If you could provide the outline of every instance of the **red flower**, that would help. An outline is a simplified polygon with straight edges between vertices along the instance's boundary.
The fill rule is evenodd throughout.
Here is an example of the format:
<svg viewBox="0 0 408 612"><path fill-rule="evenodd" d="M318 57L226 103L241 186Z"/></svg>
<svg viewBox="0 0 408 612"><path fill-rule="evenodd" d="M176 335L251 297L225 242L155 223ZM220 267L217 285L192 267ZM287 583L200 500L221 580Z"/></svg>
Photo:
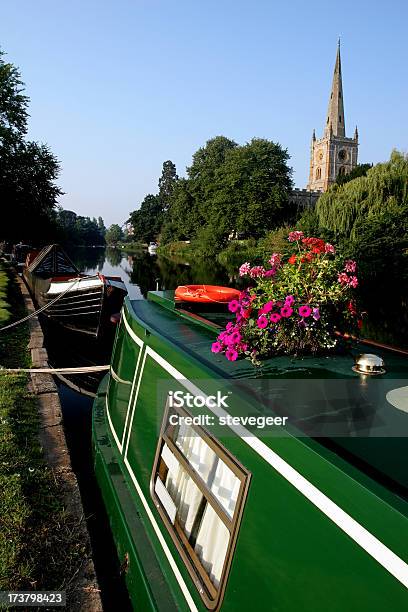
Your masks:
<svg viewBox="0 0 408 612"><path fill-rule="evenodd" d="M288 260L291 265L292 263L292 265L296 263L296 258L297 260L296 254L294 254L288 259L290 260Z"/></svg>
<svg viewBox="0 0 408 612"><path fill-rule="evenodd" d="M315 238L311 237L312 238L303 238L302 243L311 249L313 253L317 254L324 253L325 251L325 241L319 238Z"/></svg>
<svg viewBox="0 0 408 612"><path fill-rule="evenodd" d="M242 316L244 319L248 319L250 317L252 310L251 308L246 309L248 310L243 310L242 315Z"/></svg>

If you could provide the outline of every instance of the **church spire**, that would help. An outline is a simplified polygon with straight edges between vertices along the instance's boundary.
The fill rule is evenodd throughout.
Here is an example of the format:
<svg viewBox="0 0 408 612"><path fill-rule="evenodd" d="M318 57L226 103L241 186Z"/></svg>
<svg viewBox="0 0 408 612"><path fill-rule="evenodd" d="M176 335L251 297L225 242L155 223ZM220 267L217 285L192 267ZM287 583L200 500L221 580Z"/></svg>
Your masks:
<svg viewBox="0 0 408 612"><path fill-rule="evenodd" d="M325 131L328 136L331 132L335 136L345 137L345 123L343 99L342 76L341 71L340 38L338 44L336 59L331 90L326 121L326 129Z"/></svg>

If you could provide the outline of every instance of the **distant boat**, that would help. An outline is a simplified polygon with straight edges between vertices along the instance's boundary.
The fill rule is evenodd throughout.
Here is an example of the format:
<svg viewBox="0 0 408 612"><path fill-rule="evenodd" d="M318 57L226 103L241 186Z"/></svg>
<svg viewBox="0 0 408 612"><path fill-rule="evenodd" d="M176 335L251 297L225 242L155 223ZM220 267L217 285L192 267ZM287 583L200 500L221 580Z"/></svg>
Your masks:
<svg viewBox="0 0 408 612"><path fill-rule="evenodd" d="M23 271L23 275L39 308L51 304L42 314L47 317L70 329L98 338L113 325L111 317L120 311L127 292L126 286L120 277L100 274L92 275L81 274L78 269L65 252L58 244L45 246L41 251L30 251L27 256L26 263Z"/></svg>
<svg viewBox="0 0 408 612"><path fill-rule="evenodd" d="M158 244L154 242L150 242L148 246L148 250L149 254L156 254L157 252Z"/></svg>

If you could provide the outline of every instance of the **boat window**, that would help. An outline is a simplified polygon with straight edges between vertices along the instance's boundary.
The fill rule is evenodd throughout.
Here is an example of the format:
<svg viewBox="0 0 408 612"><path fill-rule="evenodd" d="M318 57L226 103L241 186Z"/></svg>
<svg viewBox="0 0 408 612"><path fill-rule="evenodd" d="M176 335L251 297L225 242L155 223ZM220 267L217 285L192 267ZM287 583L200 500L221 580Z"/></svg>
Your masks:
<svg viewBox="0 0 408 612"><path fill-rule="evenodd" d="M219 605L225 585L249 482L249 473L217 440L201 427L183 424L183 419L170 417L191 416L181 408L166 408L152 476L152 495L159 512L177 547L207 607L213 609Z"/></svg>

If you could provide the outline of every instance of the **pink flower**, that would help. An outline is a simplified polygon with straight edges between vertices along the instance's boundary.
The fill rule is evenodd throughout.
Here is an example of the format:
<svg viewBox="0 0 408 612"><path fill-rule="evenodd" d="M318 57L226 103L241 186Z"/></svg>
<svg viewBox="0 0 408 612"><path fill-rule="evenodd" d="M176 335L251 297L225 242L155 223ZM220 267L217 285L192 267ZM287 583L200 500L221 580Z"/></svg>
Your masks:
<svg viewBox="0 0 408 612"><path fill-rule="evenodd" d="M281 308L280 313L282 317L286 318L290 317L293 313L293 309L290 306L286 305Z"/></svg>
<svg viewBox="0 0 408 612"><path fill-rule="evenodd" d="M280 265L281 261L281 255L278 253L273 253L269 261L270 265L273 267L277 267Z"/></svg>
<svg viewBox="0 0 408 612"><path fill-rule="evenodd" d="M272 315L270 317L270 321L273 323L277 323L281 319L281 315L277 313L272 313Z"/></svg>
<svg viewBox="0 0 408 612"><path fill-rule="evenodd" d="M301 231L294 231L289 233L288 240L289 242L293 242L301 240L304 236L303 232Z"/></svg>
<svg viewBox="0 0 408 612"><path fill-rule="evenodd" d="M233 323L232 322L228 322L226 326L226 331L229 332L233 331L234 327Z"/></svg>
<svg viewBox="0 0 408 612"><path fill-rule="evenodd" d="M356 288L358 285L358 278L356 276L352 276L349 280L349 286L353 287L351 288Z"/></svg>
<svg viewBox="0 0 408 612"><path fill-rule="evenodd" d="M249 272L251 268L251 266L249 262L246 262L242 264L239 269L239 274L241 277L247 275Z"/></svg>
<svg viewBox="0 0 408 612"><path fill-rule="evenodd" d="M219 335L217 339L222 342L225 343L229 337L228 333L224 329Z"/></svg>
<svg viewBox="0 0 408 612"><path fill-rule="evenodd" d="M356 272L357 265L355 261L351 260L346 260L344 266L344 270L349 273L353 273L352 274Z"/></svg>
<svg viewBox="0 0 408 612"><path fill-rule="evenodd" d="M229 311L234 313L238 311L240 307L239 303L238 301L234 299L235 300L230 301L228 305L228 307Z"/></svg>
<svg viewBox="0 0 408 612"><path fill-rule="evenodd" d="M307 305L302 305L298 310L298 312L300 316L305 318L310 316L312 312L311 308Z"/></svg>
<svg viewBox="0 0 408 612"><path fill-rule="evenodd" d="M325 254L326 253L336 254L335 253L335 247L329 243L326 243L324 247Z"/></svg>
<svg viewBox="0 0 408 612"><path fill-rule="evenodd" d="M241 340L241 334L239 333L240 332L236 330L232 332L229 339L231 345L232 344L238 344Z"/></svg>
<svg viewBox="0 0 408 612"><path fill-rule="evenodd" d="M268 320L266 316L262 315L257 319L257 325L259 329L263 329L267 327L268 323Z"/></svg>
<svg viewBox="0 0 408 612"><path fill-rule="evenodd" d="M349 278L347 274L343 272L338 274L338 282L342 285L348 285L349 282Z"/></svg>
<svg viewBox="0 0 408 612"><path fill-rule="evenodd" d="M294 296L292 295L287 295L285 299L285 306L291 307L294 304L295 300Z"/></svg>
<svg viewBox="0 0 408 612"><path fill-rule="evenodd" d="M313 308L313 313L312 315L313 317L316 321L320 319L320 313L319 308Z"/></svg>
<svg viewBox="0 0 408 612"><path fill-rule="evenodd" d="M238 352L234 349L230 348L226 351L225 355L226 357L229 361L233 361L237 360L238 356Z"/></svg>
<svg viewBox="0 0 408 612"><path fill-rule="evenodd" d="M264 277L268 278L274 276L276 273L276 268L272 268L272 269L265 271Z"/></svg>
<svg viewBox="0 0 408 612"><path fill-rule="evenodd" d="M263 277L265 274L265 270L263 266L254 266L249 270L249 274L251 278Z"/></svg>
<svg viewBox="0 0 408 612"><path fill-rule="evenodd" d="M215 342L212 344L211 351L214 353L220 353L222 349L222 346L220 342Z"/></svg>
<svg viewBox="0 0 408 612"><path fill-rule="evenodd" d="M268 301L267 303L262 306L258 312L259 315L266 314L270 312L272 310L274 303L273 301Z"/></svg>

